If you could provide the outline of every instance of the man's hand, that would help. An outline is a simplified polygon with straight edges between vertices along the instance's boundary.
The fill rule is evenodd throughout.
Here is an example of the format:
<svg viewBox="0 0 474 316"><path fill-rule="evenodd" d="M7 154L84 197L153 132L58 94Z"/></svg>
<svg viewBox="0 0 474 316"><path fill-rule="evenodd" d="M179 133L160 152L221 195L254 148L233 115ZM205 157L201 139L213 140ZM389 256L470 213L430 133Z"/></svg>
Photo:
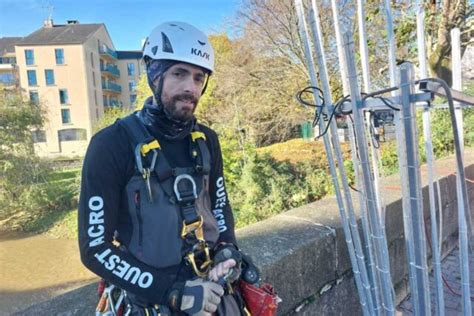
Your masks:
<svg viewBox="0 0 474 316"><path fill-rule="evenodd" d="M180 310L190 315L201 316L205 316L210 315L217 310L217 308L221 301L221 297L224 295L224 291L223 287L216 283L197 278L186 282L184 288L181 300Z"/></svg>
<svg viewBox="0 0 474 316"><path fill-rule="evenodd" d="M214 258L214 266L209 275L209 279L218 282L219 279L226 276L226 280L231 283L235 281L239 278L241 273L242 255L236 246L230 243L219 245L215 251Z"/></svg>
<svg viewBox="0 0 474 316"><path fill-rule="evenodd" d="M218 282L221 277L227 276L230 272L230 270L236 266L236 261L233 259L229 259L227 260L222 262L213 267L209 273L209 279L214 282Z"/></svg>

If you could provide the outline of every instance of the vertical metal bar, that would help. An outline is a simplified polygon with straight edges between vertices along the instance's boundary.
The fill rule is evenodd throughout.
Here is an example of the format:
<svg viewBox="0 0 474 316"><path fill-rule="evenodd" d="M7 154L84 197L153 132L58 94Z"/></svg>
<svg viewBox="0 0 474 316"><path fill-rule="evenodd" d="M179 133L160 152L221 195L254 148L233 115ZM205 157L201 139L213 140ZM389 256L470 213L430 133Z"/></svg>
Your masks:
<svg viewBox="0 0 474 316"><path fill-rule="evenodd" d="M344 34L345 57L347 65L348 77L348 81L350 85L351 99L352 104L355 130L358 141L358 147L363 176L363 185L367 198L368 211L372 223L378 223L374 190L373 184L370 173L367 144L364 140L364 126L362 112L361 108L362 102L359 89L357 82L357 77L354 56L354 44L352 35L349 31ZM395 314L393 293L390 272L390 268L388 258L388 251L383 232L380 225L374 224L373 226L375 242L375 247L376 263L381 279L382 305L386 314L391 315Z"/></svg>
<svg viewBox="0 0 474 316"><path fill-rule="evenodd" d="M458 218L460 233L460 252L461 274L461 278L463 297L463 302L462 306L464 315L470 315L471 310L470 289L469 255L468 225L470 225L470 216L469 207L466 209L462 200L462 193L461 182L465 181L459 172L456 174L457 180L458 211L459 215ZM459 28L455 28L451 30L452 52L452 76L453 78L452 87L457 90L462 91L462 78L460 34ZM462 157L464 150L463 121L463 116L462 109L459 102L454 102L456 123L459 142L459 150Z"/></svg>
<svg viewBox="0 0 474 316"><path fill-rule="evenodd" d="M372 89L371 88L368 52L365 27L365 0L357 0L359 35L359 42L361 61L362 75L364 86L364 90L366 93L370 93ZM379 161L381 165L381 161L379 158L379 150L374 146L373 139L368 143L370 144L372 168L374 179L373 178L377 205L377 209L379 216L379 220L384 232L385 230L385 219L384 204L381 196L380 185L380 180ZM371 138L376 135L372 135L372 123L370 111L365 111L365 119L370 139Z"/></svg>
<svg viewBox="0 0 474 316"><path fill-rule="evenodd" d="M371 91L370 75L368 59L368 52L365 28L365 0L357 0L358 17L359 35L359 42L361 61L362 74L364 85L364 91L369 94ZM384 215L382 210L383 206L380 189L380 178L378 153L378 149L373 146L373 141L370 143L372 167L374 179L375 193L376 194L377 208L381 224L384 230ZM372 136L371 116L369 111L365 111L365 118L369 135Z"/></svg>
<svg viewBox="0 0 474 316"><path fill-rule="evenodd" d="M462 91L462 76L461 55L460 28L453 28L451 31L452 62L452 88L457 90ZM455 111L459 134L461 146L461 152L464 152L463 120L463 116L462 109L459 102L455 101L454 104L456 109Z"/></svg>
<svg viewBox="0 0 474 316"><path fill-rule="evenodd" d="M407 199L410 206L410 211L414 245L415 261L410 263L411 267L415 272L415 284L411 284L412 288L417 288L417 298L412 297L418 304L418 309L419 315L426 315L430 314L430 291L428 279L428 270L426 254L426 241L425 234L421 186L421 179L419 158L417 142L415 107L410 101L410 95L414 92L413 77L413 66L408 63L403 63L400 68L400 85L402 108L402 123L405 133L405 145L407 160L407 168L409 196L404 196L403 199Z"/></svg>
<svg viewBox="0 0 474 316"><path fill-rule="evenodd" d="M365 258L360 239L359 230L355 214L351 195L345 170L338 136L336 122L330 119L329 123L332 142L336 157L344 193L345 200L348 211L346 214L347 220L350 224L350 228L361 275L362 284L364 286L368 309L371 315L375 314L374 306L369 279L365 262ZM319 72L320 81L322 85L325 103L327 106L327 112L332 113L334 109L326 65L322 35L318 8L315 0L312 0L312 8L310 16L310 23L312 31L314 45ZM369 261L371 260L369 255Z"/></svg>
<svg viewBox="0 0 474 316"><path fill-rule="evenodd" d="M439 186L434 170L433 148L431 138L430 107L425 106L423 110L423 129L425 149L428 172L429 198L430 209L431 227L432 253L433 268L434 272L436 289L436 315L443 316L444 314L444 299L443 284L441 272L441 245L438 241L438 226L436 218L436 208L434 186L434 181ZM420 79L427 78L426 52L424 32L424 19L425 15L422 1L418 1L416 17L417 29L418 57L420 68ZM440 213L440 217L442 216L441 209L441 205L439 205Z"/></svg>
<svg viewBox="0 0 474 316"><path fill-rule="evenodd" d="M407 159L406 155L406 151L401 148L404 148L403 141L405 137L404 131L401 127L400 116L400 111L394 111L394 120L396 135L396 145L400 171L401 188L402 196L404 197L408 196L408 178L405 167ZM393 28L393 22L391 10L390 0L384 0L384 7L386 18L386 22L388 41L389 46L388 50L389 60L389 67L390 83L392 87L396 85L396 55L395 40ZM408 211L410 208L409 201L405 197L402 201L405 237L405 243L407 251L407 256L409 263L415 261L414 257L413 234L410 215ZM414 313L416 315L420 315L418 307L417 297L418 299L417 287L410 286L413 299ZM409 266L409 276L410 284L416 283L414 270ZM398 91L393 91L391 96L396 96Z"/></svg>
<svg viewBox="0 0 474 316"><path fill-rule="evenodd" d="M375 244L376 242L373 231L374 230L373 226L378 225L378 221L372 224L368 215L366 196L362 182L362 175L359 157L357 154L358 151L356 143L353 122L346 116L346 122L348 127L351 150L351 154L354 168L355 180L355 184L358 191L358 196L362 221L365 228L364 230L366 243L366 252L371 259L369 262L369 271L371 271L372 282L372 287L375 294L374 304L376 314L380 314L382 301L380 289L381 280L377 271L377 267L375 249ZM336 38L338 57L344 96L349 95L350 91L348 80L344 50L344 46L340 24L337 2L336 0L331 0L331 4Z"/></svg>
<svg viewBox="0 0 474 316"><path fill-rule="evenodd" d="M358 262L356 256L349 225L346 219L346 212L339 186L338 179L333 157L329 138L327 134L323 136L324 143L334 187L335 187L336 198L338 202L342 222L350 257L360 301L364 315L370 315L368 308L364 289L361 278ZM295 5L299 23L299 30L303 41L305 58L307 63L308 69L310 76L311 82L313 86L318 86L318 84L314 67L314 63L310 47L310 43L307 34L307 28L304 14L304 10L302 0L295 0ZM317 105L321 105L321 102L318 96L314 95L314 98ZM320 120L320 130L324 130L323 120Z"/></svg>

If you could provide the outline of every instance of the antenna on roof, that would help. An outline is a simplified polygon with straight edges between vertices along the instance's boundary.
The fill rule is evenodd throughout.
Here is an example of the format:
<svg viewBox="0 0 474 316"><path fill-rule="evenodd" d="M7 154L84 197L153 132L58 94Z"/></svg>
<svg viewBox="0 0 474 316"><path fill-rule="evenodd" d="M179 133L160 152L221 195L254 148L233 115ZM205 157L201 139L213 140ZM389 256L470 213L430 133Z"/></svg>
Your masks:
<svg viewBox="0 0 474 316"><path fill-rule="evenodd" d="M45 27L52 27L53 25L53 21L52 17L54 10L54 6L50 3L52 2L48 2L48 4L42 7L45 12L46 12L47 16L48 17L44 20L43 25Z"/></svg>

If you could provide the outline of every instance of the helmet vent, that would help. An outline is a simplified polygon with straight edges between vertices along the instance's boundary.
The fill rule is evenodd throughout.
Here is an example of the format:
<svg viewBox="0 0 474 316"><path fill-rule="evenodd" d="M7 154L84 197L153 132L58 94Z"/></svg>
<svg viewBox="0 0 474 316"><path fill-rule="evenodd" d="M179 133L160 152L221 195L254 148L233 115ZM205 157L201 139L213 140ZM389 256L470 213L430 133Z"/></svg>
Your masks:
<svg viewBox="0 0 474 316"><path fill-rule="evenodd" d="M158 48L158 46L153 46L155 47L151 47L153 48L151 49L153 54L156 55Z"/></svg>
<svg viewBox="0 0 474 316"><path fill-rule="evenodd" d="M182 29L182 27L175 24L168 24L173 27L178 27L180 30L185 31L183 27Z"/></svg>
<svg viewBox="0 0 474 316"><path fill-rule="evenodd" d="M169 39L165 33L161 32L162 38L163 49L162 47L163 52L172 53L174 53L174 51L170 42Z"/></svg>

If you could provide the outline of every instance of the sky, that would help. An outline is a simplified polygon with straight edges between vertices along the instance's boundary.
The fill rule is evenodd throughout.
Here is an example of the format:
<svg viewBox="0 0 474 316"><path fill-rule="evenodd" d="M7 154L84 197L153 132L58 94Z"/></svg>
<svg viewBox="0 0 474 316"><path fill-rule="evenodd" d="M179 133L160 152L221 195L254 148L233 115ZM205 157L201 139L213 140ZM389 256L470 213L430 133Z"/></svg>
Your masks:
<svg viewBox="0 0 474 316"><path fill-rule="evenodd" d="M139 0L135 1L129 0L0 0L0 37L25 36L42 27L43 22L49 15L48 7L53 7L52 16L54 24L65 24L67 20L77 20L81 23L104 23L117 50L141 50L141 40L147 37L153 28L164 21L183 21L194 25L206 33L227 32L232 33L228 22L234 15L240 4L241 0Z"/></svg>

